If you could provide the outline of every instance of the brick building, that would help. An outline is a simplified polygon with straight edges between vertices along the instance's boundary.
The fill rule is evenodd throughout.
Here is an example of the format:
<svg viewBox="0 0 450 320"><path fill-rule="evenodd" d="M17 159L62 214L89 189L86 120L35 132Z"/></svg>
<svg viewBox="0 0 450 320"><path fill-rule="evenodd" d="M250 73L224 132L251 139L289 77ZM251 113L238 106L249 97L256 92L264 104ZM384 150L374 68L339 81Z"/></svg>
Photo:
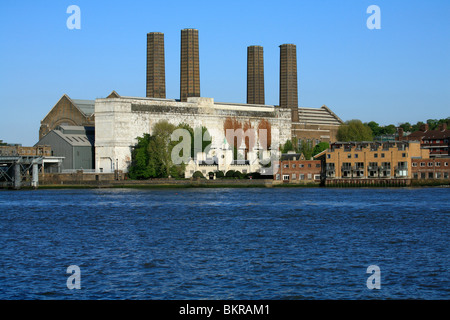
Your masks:
<svg viewBox="0 0 450 320"><path fill-rule="evenodd" d="M450 158L430 158L426 159L412 159L412 179L427 180L433 179L436 180L445 179L449 179L450 169L449 162L450 164Z"/></svg>
<svg viewBox="0 0 450 320"><path fill-rule="evenodd" d="M276 166L276 172L274 175L274 180L293 183L301 183L320 182L320 178L322 167L322 162L319 160L306 160L302 154L296 153L291 153L287 154L283 154L281 157L281 161Z"/></svg>
<svg viewBox="0 0 450 320"><path fill-rule="evenodd" d="M13 145L5 146L0 146L0 156L14 156L12 157L19 156L51 156L52 152L51 147L47 145L43 145L31 147L24 147L20 145L16 145L12 146Z"/></svg>
<svg viewBox="0 0 450 320"><path fill-rule="evenodd" d="M95 100L87 100L71 99L68 95L64 94L41 122L39 133L39 141L47 134L56 128L61 125L80 126L95 126L95 119L94 114L95 104Z"/></svg>
<svg viewBox="0 0 450 320"><path fill-rule="evenodd" d="M420 141L422 148L429 149L430 153L430 157L450 157L450 131L447 127L447 123L442 123L437 130L429 130L428 124L423 125L419 131L414 132L407 136L403 136L403 132L400 128L399 133L399 140L411 141L415 140Z"/></svg>
<svg viewBox="0 0 450 320"><path fill-rule="evenodd" d="M429 150L420 148L420 143L416 141L397 141L393 142L340 142L332 143L326 153L326 180L341 179L412 179L412 159L416 159L429 158Z"/></svg>

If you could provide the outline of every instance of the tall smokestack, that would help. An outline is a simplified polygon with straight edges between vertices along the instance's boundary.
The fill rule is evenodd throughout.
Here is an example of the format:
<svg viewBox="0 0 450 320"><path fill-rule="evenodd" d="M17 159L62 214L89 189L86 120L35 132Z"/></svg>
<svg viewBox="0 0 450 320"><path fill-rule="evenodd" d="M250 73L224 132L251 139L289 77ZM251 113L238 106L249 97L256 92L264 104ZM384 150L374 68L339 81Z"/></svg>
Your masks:
<svg viewBox="0 0 450 320"><path fill-rule="evenodd" d="M181 57L180 80L180 97L181 101L187 101L187 97L200 97L200 84L199 61L199 51L198 30L194 29L183 29L181 32Z"/></svg>
<svg viewBox="0 0 450 320"><path fill-rule="evenodd" d="M298 122L298 94L297 71L297 65L296 46L293 44L284 44L280 46L280 107L291 108L292 112L292 122Z"/></svg>
<svg viewBox="0 0 450 320"><path fill-rule="evenodd" d="M265 104L264 77L264 66L263 51L263 47L259 46L249 46L247 49L247 104Z"/></svg>
<svg viewBox="0 0 450 320"><path fill-rule="evenodd" d="M147 34L147 73L146 96L154 98L166 98L165 79L165 65L164 42L164 34L159 32L153 32Z"/></svg>

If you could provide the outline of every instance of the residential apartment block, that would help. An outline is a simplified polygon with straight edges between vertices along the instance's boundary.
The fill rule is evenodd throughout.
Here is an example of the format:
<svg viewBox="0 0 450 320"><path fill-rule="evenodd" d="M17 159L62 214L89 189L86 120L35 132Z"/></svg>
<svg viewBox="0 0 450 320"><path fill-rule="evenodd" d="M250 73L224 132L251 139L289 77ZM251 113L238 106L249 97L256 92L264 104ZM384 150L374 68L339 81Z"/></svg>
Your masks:
<svg viewBox="0 0 450 320"><path fill-rule="evenodd" d="M420 142L416 141L396 141L394 142L338 142L330 144L330 148L326 153L326 166L325 170L327 179L362 179L366 178L371 179L394 179L398 178L411 179L412 175L412 159L429 158L429 150L420 148Z"/></svg>

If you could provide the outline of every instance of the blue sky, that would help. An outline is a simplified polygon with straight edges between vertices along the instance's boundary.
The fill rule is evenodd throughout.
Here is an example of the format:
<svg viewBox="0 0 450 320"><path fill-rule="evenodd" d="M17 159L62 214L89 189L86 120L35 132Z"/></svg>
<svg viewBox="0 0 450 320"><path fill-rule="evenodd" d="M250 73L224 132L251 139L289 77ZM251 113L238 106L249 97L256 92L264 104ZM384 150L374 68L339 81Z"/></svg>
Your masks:
<svg viewBox="0 0 450 320"><path fill-rule="evenodd" d="M365 122L373 120L383 125L450 117L450 0L372 0L220 1L113 1L90 0L26 1L5 0L0 2L0 95L1 99L0 140L31 146L37 142L40 122L64 93L75 99L93 99L107 96L113 90L128 96L145 96L146 60L146 33L156 31L165 33L166 77L167 98L179 98L180 30L184 28L199 29L201 95L223 102L246 103L246 51L248 45L262 45L264 49L266 104L279 104L279 44L296 43L298 58L299 106L319 107L325 104L344 120L359 119ZM365 24L370 15L366 11L369 5L378 5L381 10L381 30L369 30ZM81 8L81 30L69 30L65 24L70 15L65 12L71 4Z"/></svg>

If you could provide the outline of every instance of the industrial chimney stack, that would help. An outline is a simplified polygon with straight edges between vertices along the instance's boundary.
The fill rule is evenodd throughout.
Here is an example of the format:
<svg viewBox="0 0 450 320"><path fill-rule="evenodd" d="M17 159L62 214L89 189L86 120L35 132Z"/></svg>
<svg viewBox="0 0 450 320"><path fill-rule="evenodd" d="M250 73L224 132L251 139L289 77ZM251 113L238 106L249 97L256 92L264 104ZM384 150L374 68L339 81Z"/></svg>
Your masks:
<svg viewBox="0 0 450 320"><path fill-rule="evenodd" d="M263 47L259 46L249 46L247 49L247 104L265 104L264 74L264 68Z"/></svg>
<svg viewBox="0 0 450 320"><path fill-rule="evenodd" d="M284 44L280 46L280 107L290 108L292 112L292 122L298 122L298 94L297 71L297 65L296 46L293 44Z"/></svg>
<svg viewBox="0 0 450 320"><path fill-rule="evenodd" d="M164 43L164 34L159 32L153 32L147 34L147 72L146 95L147 97L158 98L166 98L165 77L165 66Z"/></svg>
<svg viewBox="0 0 450 320"><path fill-rule="evenodd" d="M199 61L199 52L198 29L183 29L181 32L181 55L180 78L180 97L181 101L187 101L187 97L200 97L200 84Z"/></svg>

